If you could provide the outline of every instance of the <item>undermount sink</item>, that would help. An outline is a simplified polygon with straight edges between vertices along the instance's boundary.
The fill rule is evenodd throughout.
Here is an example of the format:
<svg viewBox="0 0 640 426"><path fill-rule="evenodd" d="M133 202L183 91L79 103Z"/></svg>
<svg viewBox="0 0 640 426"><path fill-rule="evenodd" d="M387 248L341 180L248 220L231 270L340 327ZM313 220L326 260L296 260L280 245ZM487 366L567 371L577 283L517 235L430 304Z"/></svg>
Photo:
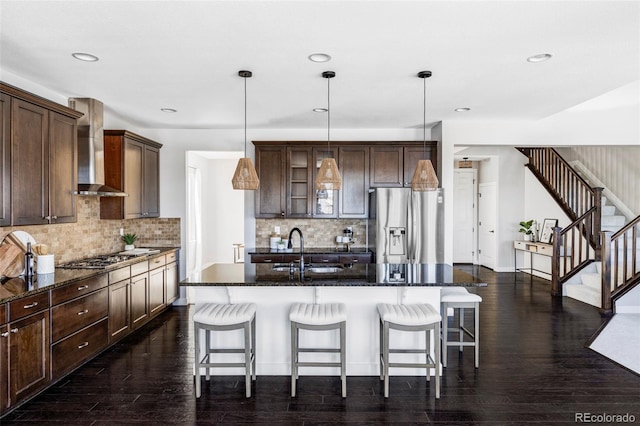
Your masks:
<svg viewBox="0 0 640 426"><path fill-rule="evenodd" d="M340 266L311 266L306 270L313 273L334 273L341 272L344 268Z"/></svg>
<svg viewBox="0 0 640 426"><path fill-rule="evenodd" d="M342 266L332 265L305 265L305 271L307 272L324 274L341 272L344 268ZM273 271L278 272L291 272L291 266L287 264L275 264L272 268ZM299 271L299 266L294 264L293 268L295 272Z"/></svg>

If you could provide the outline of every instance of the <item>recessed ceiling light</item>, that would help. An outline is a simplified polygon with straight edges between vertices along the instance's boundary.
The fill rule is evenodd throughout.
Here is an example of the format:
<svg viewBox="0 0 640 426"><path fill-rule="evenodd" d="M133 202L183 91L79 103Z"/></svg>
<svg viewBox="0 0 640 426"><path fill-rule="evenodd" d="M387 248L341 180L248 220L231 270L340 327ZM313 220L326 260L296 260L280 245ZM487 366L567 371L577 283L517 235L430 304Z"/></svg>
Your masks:
<svg viewBox="0 0 640 426"><path fill-rule="evenodd" d="M76 59L83 61L90 62L95 62L99 60L97 56L87 53L76 52L71 55Z"/></svg>
<svg viewBox="0 0 640 426"><path fill-rule="evenodd" d="M309 55L308 59L313 62L317 62L321 63L330 61L331 60L331 56L327 54L323 53L315 53L310 55Z"/></svg>
<svg viewBox="0 0 640 426"><path fill-rule="evenodd" d="M177 111L176 109L172 108L161 108L161 111L167 113L176 113Z"/></svg>
<svg viewBox="0 0 640 426"><path fill-rule="evenodd" d="M549 60L552 56L551 54L545 53L544 54L540 54L528 57L527 61L532 63L543 62Z"/></svg>
<svg viewBox="0 0 640 426"><path fill-rule="evenodd" d="M463 108L457 108L453 111L458 112L466 112L470 111L470 108L466 107L461 107Z"/></svg>
<svg viewBox="0 0 640 426"><path fill-rule="evenodd" d="M316 112L320 112L324 113L329 111L328 110L327 108L314 108L313 111Z"/></svg>

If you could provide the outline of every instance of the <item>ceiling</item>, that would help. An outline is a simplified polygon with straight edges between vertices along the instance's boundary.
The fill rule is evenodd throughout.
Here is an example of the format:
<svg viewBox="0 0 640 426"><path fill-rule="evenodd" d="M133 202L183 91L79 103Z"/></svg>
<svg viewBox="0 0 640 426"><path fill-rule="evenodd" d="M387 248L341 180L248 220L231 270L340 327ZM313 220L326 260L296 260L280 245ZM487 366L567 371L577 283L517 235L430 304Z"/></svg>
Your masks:
<svg viewBox="0 0 640 426"><path fill-rule="evenodd" d="M0 76L12 74L66 97L91 97L101 100L108 111L144 128L205 129L237 128L244 126L244 83L237 71L247 69L255 73L248 81L248 127L279 129L323 128L328 116L311 110L327 104L327 81L321 77L322 71L333 70L338 74L331 82L331 126L337 128L368 129L385 128L420 128L423 123L423 81L415 76L419 70L432 70L433 76L427 80L427 123L445 120L539 120L640 79L640 3L627 1L408 1L50 1L0 0ZM86 52L99 56L99 62L81 62L70 56L74 52ZM320 51L333 57L329 63L312 63L307 56ZM529 55L552 53L551 61L527 63ZM176 114L162 113L160 108L175 108ZM468 113L454 112L459 107L472 108Z"/></svg>

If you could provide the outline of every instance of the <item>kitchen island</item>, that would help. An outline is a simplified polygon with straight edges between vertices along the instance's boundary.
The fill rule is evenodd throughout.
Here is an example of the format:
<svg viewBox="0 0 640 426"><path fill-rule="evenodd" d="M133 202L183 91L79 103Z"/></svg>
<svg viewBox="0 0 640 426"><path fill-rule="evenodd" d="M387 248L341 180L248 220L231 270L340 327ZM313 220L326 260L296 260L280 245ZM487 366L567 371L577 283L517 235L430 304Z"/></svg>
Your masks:
<svg viewBox="0 0 640 426"><path fill-rule="evenodd" d="M278 275L270 275L263 277L256 275L256 265L249 263L209 265L181 282L181 286L189 287L190 300L195 301L196 307L204 303L253 303L257 304L256 323L256 367L258 375L290 375L290 327L288 316L290 306L294 303L345 303L347 312L347 375L358 376L379 375L379 348L377 303L429 303L440 311L440 288L450 286L485 287L485 283L466 273L446 264L381 264L359 265L356 274L352 268L333 274L306 272L303 281L299 276L299 271L295 270L291 280L289 271L285 270ZM300 346L335 347L338 343L338 334L332 330L309 334L301 333ZM424 333L392 333L391 344L396 347L411 347L424 346ZM242 331L216 333L212 341L216 347L242 347ZM338 368L308 368L301 370L301 375L338 375ZM394 369L394 374L412 375L425 374L417 369ZM213 370L213 374L243 374L243 369ZM419 359L413 354L407 354L406 359ZM324 359L332 359L329 353ZM314 354L318 360L321 354Z"/></svg>

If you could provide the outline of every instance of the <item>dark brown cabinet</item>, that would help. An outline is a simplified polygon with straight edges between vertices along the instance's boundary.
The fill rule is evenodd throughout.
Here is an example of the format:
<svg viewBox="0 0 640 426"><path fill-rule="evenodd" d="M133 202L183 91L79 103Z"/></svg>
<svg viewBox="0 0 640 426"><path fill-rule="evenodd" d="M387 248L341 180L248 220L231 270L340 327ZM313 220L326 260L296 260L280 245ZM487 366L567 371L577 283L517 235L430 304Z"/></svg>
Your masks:
<svg viewBox="0 0 640 426"><path fill-rule="evenodd" d="M143 325L150 317L149 312L150 308L149 297L149 285L148 262L144 261L131 266L131 274L132 274L130 287L131 309L131 323L132 331Z"/></svg>
<svg viewBox="0 0 640 426"><path fill-rule="evenodd" d="M422 158L431 159L437 172L437 142L429 141L425 144L413 141L399 142L333 142L330 149L326 142L296 142L254 141L256 156L256 166L260 181L260 187L255 194L255 218L368 218L368 195L370 187L408 187L418 162ZM341 191L316 191L314 183L321 162L324 157L332 157L336 159L343 181Z"/></svg>
<svg viewBox="0 0 640 426"><path fill-rule="evenodd" d="M255 193L255 216L261 218L280 218L285 216L286 203L285 194L285 177L286 151L284 146L268 146L256 145L255 149L256 161L256 170L260 180L260 184L259 188Z"/></svg>
<svg viewBox="0 0 640 426"><path fill-rule="evenodd" d="M11 101L10 96L0 92L0 190L2 191L0 195L0 226L9 226L11 222L10 210L11 174L10 127Z"/></svg>
<svg viewBox="0 0 640 426"><path fill-rule="evenodd" d="M28 93L14 87L0 83L2 116L0 128L0 136L2 140L0 151L0 162L3 166L0 179L2 194L0 198L0 225L31 225L72 222L76 221L76 204L75 196L77 177L77 120L82 114L66 107Z"/></svg>
<svg viewBox="0 0 640 426"><path fill-rule="evenodd" d="M370 165L370 187L410 187L412 177L419 159L431 159L437 174L437 151L436 142L432 141L428 141L423 148L423 143L411 143L413 144L401 143L384 146L372 146L370 154L371 158Z"/></svg>
<svg viewBox="0 0 640 426"><path fill-rule="evenodd" d="M49 310L45 309L39 312L18 320L9 323L8 327L9 379L9 385L8 406L10 407L16 404L47 386L50 380L50 358ZM43 307L48 309L48 304Z"/></svg>
<svg viewBox="0 0 640 426"><path fill-rule="evenodd" d="M124 219L154 217L159 217L159 159L161 144L128 131L122 130L104 130L105 162L105 184L128 193L128 197L101 197L100 202L101 206L100 215L102 219Z"/></svg>
<svg viewBox="0 0 640 426"><path fill-rule="evenodd" d="M342 175L343 182L341 191L339 191L340 198L339 209L339 217L344 218L364 218L368 217L369 164L369 157L370 151L368 146L347 146L339 148L339 169Z"/></svg>
<svg viewBox="0 0 640 426"><path fill-rule="evenodd" d="M179 278L178 265L175 259L175 254L173 254L173 261L170 261L170 255L167 255L166 275L165 280L166 290L165 288L166 300L166 306L168 306L176 300L179 296L179 288L178 284Z"/></svg>
<svg viewBox="0 0 640 426"><path fill-rule="evenodd" d="M151 317L153 317L160 313L166 305L166 298L165 291L166 293L165 280L165 256L163 255L150 259L149 264L149 313Z"/></svg>
<svg viewBox="0 0 640 426"><path fill-rule="evenodd" d="M402 146L375 146L370 148L370 187L399 187L403 185L404 175L403 169L404 159L403 150Z"/></svg>
<svg viewBox="0 0 640 426"><path fill-rule="evenodd" d="M108 276L109 286L109 311L108 320L109 342L113 343L131 332L131 308L130 285L131 268L129 266L109 272Z"/></svg>
<svg viewBox="0 0 640 426"><path fill-rule="evenodd" d="M8 326L6 324L6 305L0 305L0 414L7 408L8 404L8 348L9 335Z"/></svg>
<svg viewBox="0 0 640 426"><path fill-rule="evenodd" d="M107 273L51 290L51 337L52 345L51 349L52 379L56 380L99 352L108 345L108 317L109 299L108 278Z"/></svg>

